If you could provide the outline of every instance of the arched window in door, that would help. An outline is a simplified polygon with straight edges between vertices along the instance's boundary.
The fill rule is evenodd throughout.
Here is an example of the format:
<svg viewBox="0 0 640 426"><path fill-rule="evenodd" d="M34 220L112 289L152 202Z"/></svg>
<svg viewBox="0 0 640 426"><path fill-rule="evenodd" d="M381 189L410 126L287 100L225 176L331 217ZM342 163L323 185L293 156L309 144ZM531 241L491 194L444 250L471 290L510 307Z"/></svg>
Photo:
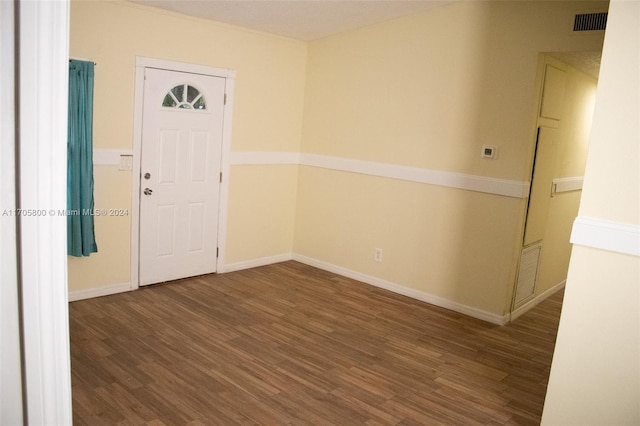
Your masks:
<svg viewBox="0 0 640 426"><path fill-rule="evenodd" d="M185 83L186 84L181 84L174 87L165 95L162 105L164 107L182 109L191 109L202 110L206 109L206 104L204 96L197 88Z"/></svg>

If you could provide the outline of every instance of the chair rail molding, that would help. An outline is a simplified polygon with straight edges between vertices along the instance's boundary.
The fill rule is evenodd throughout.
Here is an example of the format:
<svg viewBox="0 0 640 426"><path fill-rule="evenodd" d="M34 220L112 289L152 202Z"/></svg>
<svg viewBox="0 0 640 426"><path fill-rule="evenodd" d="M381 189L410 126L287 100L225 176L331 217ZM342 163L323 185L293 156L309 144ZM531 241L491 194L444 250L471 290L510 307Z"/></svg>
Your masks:
<svg viewBox="0 0 640 426"><path fill-rule="evenodd" d="M570 242L574 244L636 256L640 256L640 225L629 224L614 222L596 218L578 216L574 222Z"/></svg>
<svg viewBox="0 0 640 426"><path fill-rule="evenodd" d="M332 170L363 174L367 175L454 188L518 198L525 198L529 196L530 183L525 181L519 181L453 172L387 163L369 161L308 153L284 152L232 152L230 165L298 165L322 168Z"/></svg>

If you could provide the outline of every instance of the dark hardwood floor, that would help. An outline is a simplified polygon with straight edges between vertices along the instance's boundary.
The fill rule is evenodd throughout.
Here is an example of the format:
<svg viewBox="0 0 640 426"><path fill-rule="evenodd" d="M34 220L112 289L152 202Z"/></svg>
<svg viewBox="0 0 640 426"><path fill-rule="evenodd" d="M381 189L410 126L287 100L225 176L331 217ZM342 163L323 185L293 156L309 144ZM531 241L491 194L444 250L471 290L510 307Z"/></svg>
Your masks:
<svg viewBox="0 0 640 426"><path fill-rule="evenodd" d="M223 425L246 424L279 425L488 425L539 424L548 380L563 293L559 292L509 325L500 327L301 264L289 262L249 270L187 279L121 294L70 303L70 322L74 425Z"/></svg>

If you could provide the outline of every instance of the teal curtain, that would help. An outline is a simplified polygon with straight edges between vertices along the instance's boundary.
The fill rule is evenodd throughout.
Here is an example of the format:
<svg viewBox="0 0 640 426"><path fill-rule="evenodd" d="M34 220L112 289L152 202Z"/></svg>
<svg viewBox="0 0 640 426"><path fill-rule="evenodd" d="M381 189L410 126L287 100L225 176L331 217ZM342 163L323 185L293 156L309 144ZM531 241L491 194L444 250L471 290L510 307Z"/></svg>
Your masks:
<svg viewBox="0 0 640 426"><path fill-rule="evenodd" d="M67 237L68 255L77 256L88 256L92 253L97 252L94 230L94 203L93 154L92 149L94 64L93 62L70 60L69 65L68 133L67 196Z"/></svg>

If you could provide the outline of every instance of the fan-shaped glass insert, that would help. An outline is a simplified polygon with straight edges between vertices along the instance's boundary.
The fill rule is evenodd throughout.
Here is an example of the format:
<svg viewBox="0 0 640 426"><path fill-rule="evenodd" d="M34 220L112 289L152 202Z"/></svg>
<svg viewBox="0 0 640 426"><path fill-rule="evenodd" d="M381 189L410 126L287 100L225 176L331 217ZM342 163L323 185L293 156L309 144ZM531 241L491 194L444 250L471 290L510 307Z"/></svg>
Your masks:
<svg viewBox="0 0 640 426"><path fill-rule="evenodd" d="M181 84L172 88L166 95L163 100L162 106L164 107L186 109L197 109L202 110L206 109L206 103L202 94L194 87L187 84Z"/></svg>

